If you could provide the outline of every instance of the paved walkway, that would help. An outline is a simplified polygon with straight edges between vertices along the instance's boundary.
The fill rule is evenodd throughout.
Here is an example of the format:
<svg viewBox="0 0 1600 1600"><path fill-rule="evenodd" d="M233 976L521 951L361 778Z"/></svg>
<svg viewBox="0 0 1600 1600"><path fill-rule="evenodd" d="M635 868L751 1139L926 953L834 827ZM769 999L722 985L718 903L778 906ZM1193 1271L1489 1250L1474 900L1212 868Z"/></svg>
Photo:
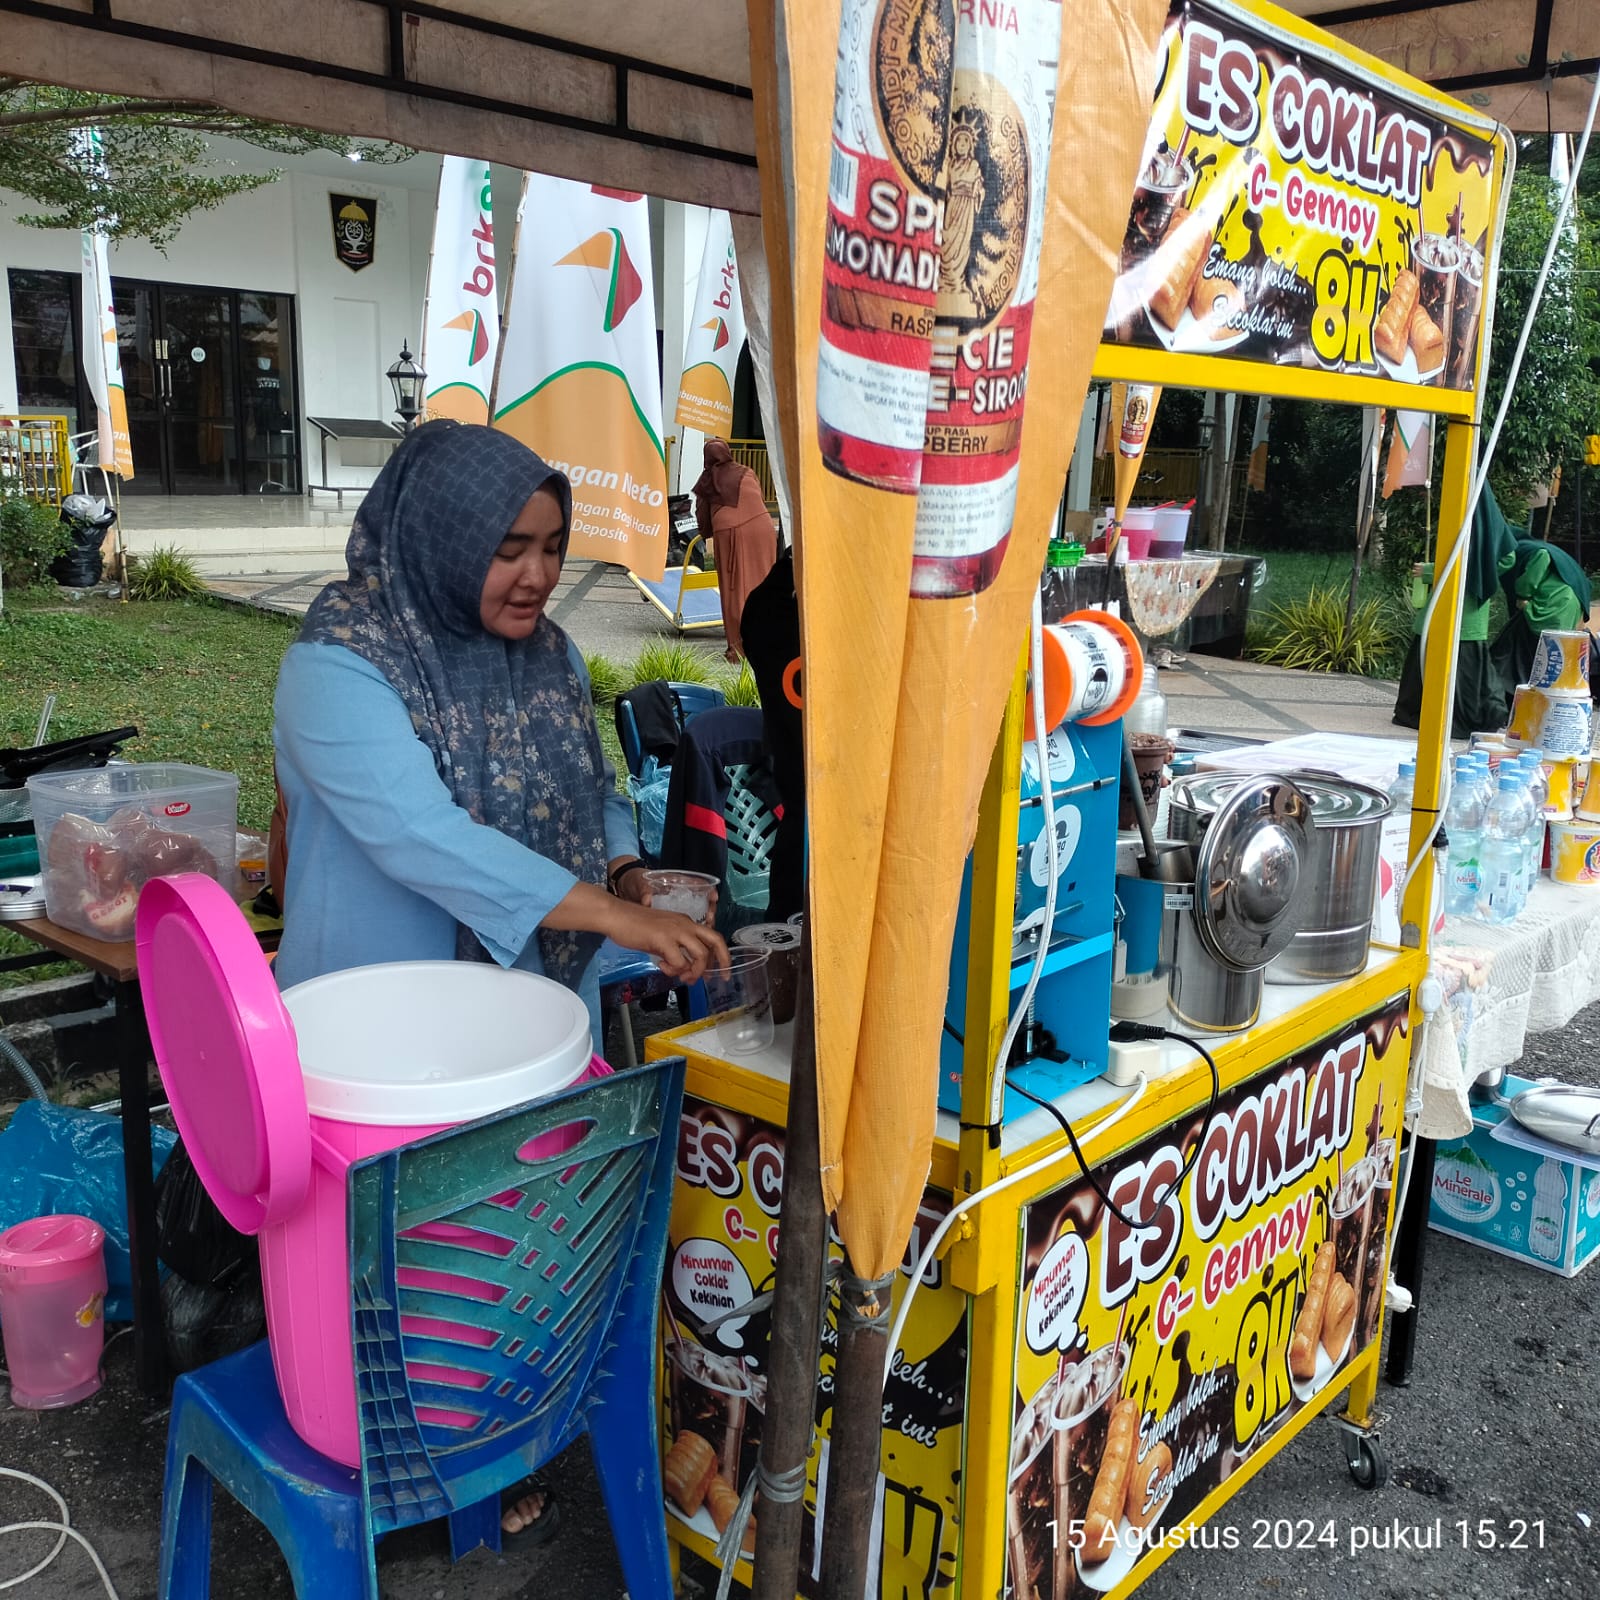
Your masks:
<svg viewBox="0 0 1600 1600"><path fill-rule="evenodd" d="M1414 734L1393 727L1389 719L1396 689L1392 683L1363 678L1298 672L1193 653L1159 674L1172 726L1198 731L1233 733L1248 738L1271 739L1312 732L1378 735L1414 741ZM558 586L552 614L586 653L601 653L621 665L632 661L648 641L672 636L656 609L646 603L620 569L590 562L570 561ZM302 615L321 588L345 569L329 561L310 571L220 575L208 580L214 592L263 609ZM687 636L713 660L720 660L725 641L720 631Z"/></svg>

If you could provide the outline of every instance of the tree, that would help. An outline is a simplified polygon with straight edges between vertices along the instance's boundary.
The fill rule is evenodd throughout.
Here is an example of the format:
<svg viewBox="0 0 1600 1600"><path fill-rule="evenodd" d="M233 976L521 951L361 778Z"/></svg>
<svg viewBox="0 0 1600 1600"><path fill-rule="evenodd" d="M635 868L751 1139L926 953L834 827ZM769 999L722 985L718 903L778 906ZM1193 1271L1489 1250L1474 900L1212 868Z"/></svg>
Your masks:
<svg viewBox="0 0 1600 1600"><path fill-rule="evenodd" d="M1582 436L1600 429L1600 383L1593 365L1600 360L1600 209L1579 195L1550 275L1490 471L1490 481L1509 518L1515 523L1532 488L1549 480L1562 462L1582 458ZM1558 199L1545 170L1531 163L1518 172L1511 191L1505 222L1484 415L1486 428L1502 402L1505 380L1550 234Z"/></svg>
<svg viewBox="0 0 1600 1600"><path fill-rule="evenodd" d="M275 155L291 157L322 150L383 165L407 160L414 153L401 147L261 122L203 104L98 94L0 76L0 188L14 191L34 208L17 219L29 227L76 230L106 221L111 239L142 238L161 248L172 240L190 212L217 207L233 196L270 184L282 176L281 168L258 174L229 170L211 152L207 139L219 135L243 141ZM106 171L104 177L91 179L74 155L74 131L90 127L99 129Z"/></svg>

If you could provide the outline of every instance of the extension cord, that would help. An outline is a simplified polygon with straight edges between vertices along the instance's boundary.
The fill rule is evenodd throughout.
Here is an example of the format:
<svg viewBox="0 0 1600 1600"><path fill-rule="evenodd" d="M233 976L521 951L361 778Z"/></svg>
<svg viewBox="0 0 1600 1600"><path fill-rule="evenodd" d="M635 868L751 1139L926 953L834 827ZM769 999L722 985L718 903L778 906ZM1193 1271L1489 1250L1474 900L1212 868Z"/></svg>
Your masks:
<svg viewBox="0 0 1600 1600"><path fill-rule="evenodd" d="M1105 1081L1119 1088L1130 1087L1141 1074L1148 1079L1154 1079L1162 1074L1163 1043L1159 1040L1122 1040L1112 1039L1109 1043L1108 1064L1104 1076Z"/></svg>

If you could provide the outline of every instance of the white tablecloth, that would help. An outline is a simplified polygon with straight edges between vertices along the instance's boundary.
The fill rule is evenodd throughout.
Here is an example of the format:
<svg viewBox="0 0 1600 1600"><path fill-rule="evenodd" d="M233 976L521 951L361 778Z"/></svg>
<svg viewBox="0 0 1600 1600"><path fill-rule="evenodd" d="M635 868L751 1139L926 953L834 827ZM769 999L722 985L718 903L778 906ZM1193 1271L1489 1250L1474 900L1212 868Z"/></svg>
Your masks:
<svg viewBox="0 0 1600 1600"><path fill-rule="evenodd" d="M1490 926L1451 916L1433 946L1434 965L1442 977L1456 1020L1467 1081L1489 1070L1511 1066L1521 1057L1527 1033L1559 1029L1600 996L1600 890L1569 887L1542 879L1535 885L1525 910L1510 924Z"/></svg>

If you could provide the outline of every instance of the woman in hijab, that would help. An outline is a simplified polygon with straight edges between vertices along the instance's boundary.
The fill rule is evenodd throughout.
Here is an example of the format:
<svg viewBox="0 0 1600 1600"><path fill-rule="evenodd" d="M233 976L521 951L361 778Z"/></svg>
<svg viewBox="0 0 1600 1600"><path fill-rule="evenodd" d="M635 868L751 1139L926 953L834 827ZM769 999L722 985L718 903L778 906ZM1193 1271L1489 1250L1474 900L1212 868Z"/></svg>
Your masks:
<svg viewBox="0 0 1600 1600"><path fill-rule="evenodd" d="M545 612L567 550L571 504L568 480L508 434L441 421L418 428L397 450L363 500L346 550L350 576L323 590L282 664L275 699L275 761L287 815L285 926L275 971L285 987L331 971L384 962L457 957L547 974L583 996L601 1049L594 955L605 937L651 955L662 969L687 984L727 958L716 932L683 916L650 909L630 811L601 752L583 658ZM546 1486L534 1479L508 1505L502 1528L542 1541L555 1531L555 1505Z"/></svg>
<svg viewBox="0 0 1600 1600"><path fill-rule="evenodd" d="M1567 552L1542 540L1521 538L1516 541L1513 561L1502 572L1502 583L1511 617L1490 648L1494 663L1501 676L1504 700L1508 707L1516 686L1527 682L1533 666L1540 634L1546 630L1566 631L1587 630L1592 600L1590 584L1580 564Z"/></svg>
<svg viewBox="0 0 1600 1600"><path fill-rule="evenodd" d="M728 644L726 655L729 662L737 662L743 654L741 623L746 599L772 568L776 557L776 531L755 472L734 460L728 444L713 438L704 446L704 469L693 490L699 531L713 546L724 629Z"/></svg>

